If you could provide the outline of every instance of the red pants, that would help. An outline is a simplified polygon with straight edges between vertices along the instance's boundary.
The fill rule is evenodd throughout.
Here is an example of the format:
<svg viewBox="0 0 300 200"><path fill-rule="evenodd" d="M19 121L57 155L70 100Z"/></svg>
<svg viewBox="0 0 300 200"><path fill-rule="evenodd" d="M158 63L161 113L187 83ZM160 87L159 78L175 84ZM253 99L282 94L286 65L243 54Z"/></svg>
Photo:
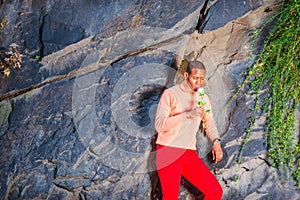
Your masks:
<svg viewBox="0 0 300 200"><path fill-rule="evenodd" d="M220 185L215 177L210 171L203 161L199 158L195 150L189 150L178 148L157 145L156 162L157 169L162 189L163 200L177 200L179 195L181 174L183 176L191 183L197 188L205 195L204 200L220 200L222 196L223 191Z"/></svg>

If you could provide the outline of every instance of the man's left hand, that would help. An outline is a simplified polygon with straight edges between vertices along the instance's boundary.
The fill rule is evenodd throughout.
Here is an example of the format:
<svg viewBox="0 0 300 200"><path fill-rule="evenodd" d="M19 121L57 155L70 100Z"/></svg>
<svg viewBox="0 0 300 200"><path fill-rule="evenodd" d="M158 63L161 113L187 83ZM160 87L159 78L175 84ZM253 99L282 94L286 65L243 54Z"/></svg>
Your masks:
<svg viewBox="0 0 300 200"><path fill-rule="evenodd" d="M212 148L212 153L213 159L215 162L216 163L217 163L222 160L223 156L223 152L222 150L220 141L215 141Z"/></svg>

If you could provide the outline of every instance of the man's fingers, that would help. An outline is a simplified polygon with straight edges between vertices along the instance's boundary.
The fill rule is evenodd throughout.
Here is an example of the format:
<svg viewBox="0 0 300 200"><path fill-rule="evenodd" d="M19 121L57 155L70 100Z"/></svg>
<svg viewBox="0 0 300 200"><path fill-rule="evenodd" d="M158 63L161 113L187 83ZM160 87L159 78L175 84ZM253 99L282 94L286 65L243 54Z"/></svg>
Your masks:
<svg viewBox="0 0 300 200"><path fill-rule="evenodd" d="M223 157L223 153L221 152L216 152L216 162L217 162L221 161Z"/></svg>
<svg viewBox="0 0 300 200"><path fill-rule="evenodd" d="M216 155L215 151L212 151L213 161L214 159L216 163Z"/></svg>
<svg viewBox="0 0 300 200"><path fill-rule="evenodd" d="M223 156L223 152L219 151L217 151L213 150L212 153L213 159L215 162L216 163L222 160Z"/></svg>

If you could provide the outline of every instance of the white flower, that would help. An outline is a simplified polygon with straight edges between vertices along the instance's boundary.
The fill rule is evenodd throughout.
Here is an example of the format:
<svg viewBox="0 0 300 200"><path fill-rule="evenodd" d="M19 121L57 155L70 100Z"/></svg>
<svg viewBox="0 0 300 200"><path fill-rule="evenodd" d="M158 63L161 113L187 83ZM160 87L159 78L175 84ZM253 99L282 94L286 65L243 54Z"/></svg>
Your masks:
<svg viewBox="0 0 300 200"><path fill-rule="evenodd" d="M204 96L205 93L204 88L200 87L202 88L198 88L198 90L197 90L200 96Z"/></svg>

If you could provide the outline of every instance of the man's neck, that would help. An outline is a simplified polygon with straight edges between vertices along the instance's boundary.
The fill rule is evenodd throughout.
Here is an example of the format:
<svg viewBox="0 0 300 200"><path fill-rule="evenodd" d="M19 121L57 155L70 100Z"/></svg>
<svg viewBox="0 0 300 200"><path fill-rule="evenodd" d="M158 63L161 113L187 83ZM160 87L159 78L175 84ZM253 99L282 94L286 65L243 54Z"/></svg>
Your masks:
<svg viewBox="0 0 300 200"><path fill-rule="evenodd" d="M182 89L186 92L193 94L193 93L198 92L194 90L191 86L187 80L184 80L181 85Z"/></svg>

